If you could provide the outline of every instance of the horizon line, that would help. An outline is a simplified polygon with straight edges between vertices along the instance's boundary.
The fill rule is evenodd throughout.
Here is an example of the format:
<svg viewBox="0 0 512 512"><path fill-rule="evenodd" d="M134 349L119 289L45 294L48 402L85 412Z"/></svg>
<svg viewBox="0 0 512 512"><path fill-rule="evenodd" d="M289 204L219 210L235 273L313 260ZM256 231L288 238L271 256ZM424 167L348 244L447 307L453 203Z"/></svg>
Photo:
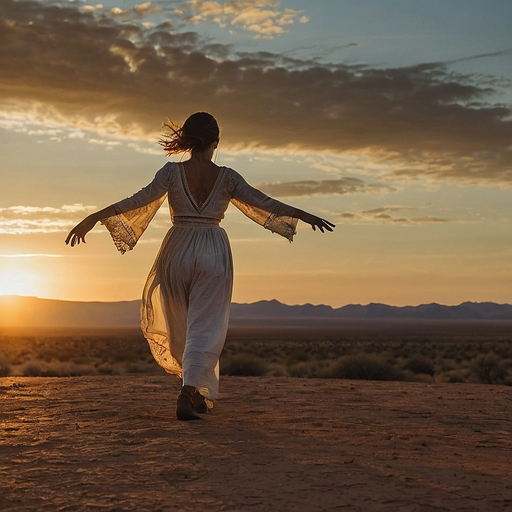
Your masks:
<svg viewBox="0 0 512 512"><path fill-rule="evenodd" d="M435 305L449 307L456 307L465 304L490 304L512 306L512 303L506 302L497 302L490 300L477 301L467 300L454 304L446 304L439 302L424 302L414 305L410 304L404 305L397 305L380 302L369 302L365 304L359 303L346 303L345 305L337 307L323 303L315 304L308 302L301 304L289 304L274 298L272 299L262 299L251 302L231 302L231 304L242 305L251 305L263 302L275 302L289 307L300 306L328 307L334 310L350 306L355 306L366 307L372 305L380 305L397 308L404 308L411 307L413 308L430 305ZM41 297L33 295L5 294L0 294L0 300L3 298L24 298L53 301L76 303L102 303L107 304L133 302L140 302L141 299L109 300L75 300Z"/></svg>

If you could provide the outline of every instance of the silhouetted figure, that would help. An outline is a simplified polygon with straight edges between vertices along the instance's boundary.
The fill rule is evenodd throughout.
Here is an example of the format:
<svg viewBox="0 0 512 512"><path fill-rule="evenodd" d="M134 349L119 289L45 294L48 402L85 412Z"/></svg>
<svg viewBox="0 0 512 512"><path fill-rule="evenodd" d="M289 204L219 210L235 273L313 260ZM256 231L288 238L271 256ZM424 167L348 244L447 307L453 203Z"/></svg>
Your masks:
<svg viewBox="0 0 512 512"><path fill-rule="evenodd" d="M331 231L335 224L273 199L252 187L233 169L218 166L211 160L219 141L219 127L214 117L202 111L190 116L180 128L168 122L165 126L169 131L160 142L168 155L185 152L190 153L190 159L181 163L170 162L157 172L152 182L134 195L88 216L69 233L65 243L73 246L85 241L85 236L99 221L107 227L117 247L122 253L133 248L167 196L169 204L172 226L165 237L144 288L141 309L141 326L156 362L168 372L182 377L182 388L177 401L177 417L181 420L200 419L199 413L205 413L218 394L219 376L219 358L226 339L233 282L233 269L231 252L227 234L219 225L229 204L232 203L251 219L266 228L292 241L298 220L302 220L316 229Z"/></svg>

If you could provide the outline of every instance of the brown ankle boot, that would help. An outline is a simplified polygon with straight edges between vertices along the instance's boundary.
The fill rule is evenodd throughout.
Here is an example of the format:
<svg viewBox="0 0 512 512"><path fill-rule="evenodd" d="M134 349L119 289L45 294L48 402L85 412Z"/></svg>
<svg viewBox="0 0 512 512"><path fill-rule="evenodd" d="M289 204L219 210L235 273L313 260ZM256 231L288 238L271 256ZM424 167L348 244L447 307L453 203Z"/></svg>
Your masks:
<svg viewBox="0 0 512 512"><path fill-rule="evenodd" d="M199 415L195 410L193 406L193 401L192 401L195 389L190 386L183 386L177 400L177 406L176 413L178 420L187 421L201 419Z"/></svg>
<svg viewBox="0 0 512 512"><path fill-rule="evenodd" d="M192 401L194 410L198 413L201 414L205 414L209 412L209 409L204 396L203 396L196 390L193 395Z"/></svg>

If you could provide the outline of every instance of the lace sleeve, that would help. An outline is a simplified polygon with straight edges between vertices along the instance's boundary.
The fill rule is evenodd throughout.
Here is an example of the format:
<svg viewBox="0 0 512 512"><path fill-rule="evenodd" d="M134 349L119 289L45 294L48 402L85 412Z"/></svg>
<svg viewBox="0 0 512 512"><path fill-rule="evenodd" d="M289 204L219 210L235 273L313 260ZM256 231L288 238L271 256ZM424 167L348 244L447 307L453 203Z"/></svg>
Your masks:
<svg viewBox="0 0 512 512"><path fill-rule="evenodd" d="M116 215L106 218L101 221L110 233L117 248L123 254L128 251L133 249L155 215L167 196L167 192L171 184L172 175L171 168L172 164L168 163L156 173L155 177L152 182L133 195L114 204Z"/></svg>
<svg viewBox="0 0 512 512"><path fill-rule="evenodd" d="M295 208L272 198L250 185L235 171L231 170L230 184L231 202L248 217L265 228L286 238L292 243L296 231L297 219L293 217Z"/></svg>

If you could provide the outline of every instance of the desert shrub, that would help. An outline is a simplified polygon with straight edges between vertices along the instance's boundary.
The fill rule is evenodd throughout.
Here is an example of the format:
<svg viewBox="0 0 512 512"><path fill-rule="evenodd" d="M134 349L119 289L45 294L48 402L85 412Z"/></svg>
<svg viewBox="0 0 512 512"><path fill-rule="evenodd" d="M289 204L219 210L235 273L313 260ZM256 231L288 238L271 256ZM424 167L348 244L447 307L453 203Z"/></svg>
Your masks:
<svg viewBox="0 0 512 512"><path fill-rule="evenodd" d="M75 377L80 376L87 375L91 373L87 368L79 365L61 364L51 364L43 368L42 372L42 376L49 377Z"/></svg>
<svg viewBox="0 0 512 512"><path fill-rule="evenodd" d="M144 368L136 363L128 363L125 369L126 373L144 373Z"/></svg>
<svg viewBox="0 0 512 512"><path fill-rule="evenodd" d="M312 356L317 359L324 359L328 357L329 349L331 342L316 342L311 344L308 348L307 352L311 353Z"/></svg>
<svg viewBox="0 0 512 512"><path fill-rule="evenodd" d="M141 354L138 350L127 348L119 350L115 350L109 355L108 359L112 362L133 362L137 361L141 359Z"/></svg>
<svg viewBox="0 0 512 512"><path fill-rule="evenodd" d="M288 374L284 365L279 364L275 363L270 363L269 365L268 363L268 368L265 374L267 376L279 377L283 377L288 376Z"/></svg>
<svg viewBox="0 0 512 512"><path fill-rule="evenodd" d="M405 363L404 368L410 371L415 374L425 374L433 376L435 372L434 367L434 362L430 358L420 355L413 356Z"/></svg>
<svg viewBox="0 0 512 512"><path fill-rule="evenodd" d="M305 350L301 348L293 348L289 353L286 360L286 365L293 365L300 362L304 362L308 361L311 357L309 353Z"/></svg>
<svg viewBox="0 0 512 512"><path fill-rule="evenodd" d="M12 370L11 361L8 359L4 357L0 357L0 377L5 377L11 375Z"/></svg>
<svg viewBox="0 0 512 512"><path fill-rule="evenodd" d="M450 359L454 359L461 358L461 351L459 347L455 345L450 345L444 349L442 356L444 358Z"/></svg>
<svg viewBox="0 0 512 512"><path fill-rule="evenodd" d="M341 358L324 371L319 375L326 378L334 378L364 380L379 380L384 381L399 380L403 380L404 377L402 372L386 361L378 357L364 354L347 356Z"/></svg>
<svg viewBox="0 0 512 512"><path fill-rule="evenodd" d="M260 358L249 355L247 354L241 353L231 356L226 356L220 359L220 373L224 375L241 376L263 376L268 372L269 368L266 362Z"/></svg>
<svg viewBox="0 0 512 512"><path fill-rule="evenodd" d="M114 367L108 364L103 364L97 368L97 372L102 375L114 375L118 374L118 373Z"/></svg>
<svg viewBox="0 0 512 512"><path fill-rule="evenodd" d="M407 370L404 376L404 380L413 382L430 383L434 382L434 378L433 375L428 374L424 373L413 373L407 374Z"/></svg>
<svg viewBox="0 0 512 512"><path fill-rule="evenodd" d="M89 357L82 355L81 355L73 358L72 361L74 364L81 365L87 365L91 362Z"/></svg>
<svg viewBox="0 0 512 512"><path fill-rule="evenodd" d="M29 361L23 366L22 371L22 375L25 376L32 377L41 376L43 375L43 371L41 366L39 362L35 361Z"/></svg>
<svg viewBox="0 0 512 512"><path fill-rule="evenodd" d="M444 372L448 372L454 370L455 370L461 366L461 364L454 364L457 362L452 360L446 359L442 359L438 362L437 366L437 370L439 373Z"/></svg>
<svg viewBox="0 0 512 512"><path fill-rule="evenodd" d="M27 350L20 350L19 352L12 357L11 361L13 364L17 364L19 365L25 363L30 360L31 356L30 357L30 352Z"/></svg>
<svg viewBox="0 0 512 512"><path fill-rule="evenodd" d="M287 367L289 377L312 378L317 377L319 369L319 363L314 361L303 361Z"/></svg>
<svg viewBox="0 0 512 512"><path fill-rule="evenodd" d="M74 347L61 347L58 351L53 352L53 358L60 362L66 362L70 360L75 356L76 352L73 348Z"/></svg>
<svg viewBox="0 0 512 512"><path fill-rule="evenodd" d="M89 375L92 373L91 369L85 366L64 364L57 363L51 364L42 364L38 361L30 361L24 365L21 372L23 376L36 377L74 377L78 376Z"/></svg>
<svg viewBox="0 0 512 512"><path fill-rule="evenodd" d="M441 374L439 377L439 381L449 383L463 383L467 382L468 378L469 370L451 370Z"/></svg>
<svg viewBox="0 0 512 512"><path fill-rule="evenodd" d="M504 382L508 374L506 364L494 353L487 353L489 354L477 356L472 364L472 369L478 380L483 383L491 384Z"/></svg>
<svg viewBox="0 0 512 512"><path fill-rule="evenodd" d="M244 352L248 352L253 354L254 356L262 358L267 360L271 359L275 359L280 357L280 352L273 348L274 347L270 347L263 345L256 345L251 351L248 347L244 347Z"/></svg>
<svg viewBox="0 0 512 512"><path fill-rule="evenodd" d="M393 347L393 355L394 357L398 357L409 358L412 347L408 346L404 341L397 346Z"/></svg>
<svg viewBox="0 0 512 512"><path fill-rule="evenodd" d="M512 357L512 341L507 341L509 342L496 344L493 349L496 355L500 357L502 359L511 359Z"/></svg>

